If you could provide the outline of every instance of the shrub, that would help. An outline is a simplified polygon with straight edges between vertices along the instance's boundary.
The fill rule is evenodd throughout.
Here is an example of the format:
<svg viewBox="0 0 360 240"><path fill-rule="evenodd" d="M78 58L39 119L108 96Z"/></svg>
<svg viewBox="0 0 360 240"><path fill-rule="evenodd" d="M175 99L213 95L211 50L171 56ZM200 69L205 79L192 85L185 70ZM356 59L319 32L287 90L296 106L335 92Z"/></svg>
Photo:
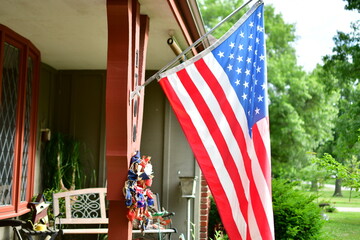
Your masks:
<svg viewBox="0 0 360 240"><path fill-rule="evenodd" d="M320 232L323 222L321 215L321 210L314 201L317 197L313 195L308 195L293 189L293 185L281 180L275 180L272 181L273 193L273 204L275 228L275 238L279 240L284 239L301 240L316 239L320 239Z"/></svg>
<svg viewBox="0 0 360 240"><path fill-rule="evenodd" d="M274 179L272 182L274 220L275 230L275 239L280 240L307 240L311 239L313 240L320 239L320 231L322 227L323 221L321 213L321 209L314 201L317 197L314 195L308 195L298 190L293 189L295 184L286 183L286 181ZM222 226L220 217L217 210L214 200L211 197L211 206L209 216L209 220L208 231L210 239L217 239L220 232L226 234Z"/></svg>

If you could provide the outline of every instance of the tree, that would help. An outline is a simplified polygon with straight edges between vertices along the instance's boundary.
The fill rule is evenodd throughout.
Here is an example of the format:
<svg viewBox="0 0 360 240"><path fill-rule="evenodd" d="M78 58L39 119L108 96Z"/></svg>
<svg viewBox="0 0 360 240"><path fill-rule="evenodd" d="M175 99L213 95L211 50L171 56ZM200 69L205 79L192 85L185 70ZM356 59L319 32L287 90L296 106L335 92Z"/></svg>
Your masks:
<svg viewBox="0 0 360 240"><path fill-rule="evenodd" d="M272 159L274 172L277 176L292 173L297 174L298 170L308 165L309 161L308 151L312 151L316 149L327 141L332 138L333 119L336 117L337 111L334 104L337 100L338 95L334 90L326 92L326 84L322 79L324 73L320 66L309 75L297 64L295 50L291 45L296 39L294 33L295 29L294 25L286 24L283 20L281 15L274 13L274 9L271 6L265 9L267 39L268 59L269 96L271 103L269 107L271 128ZM295 176L289 174L288 178L294 178ZM295 171L289 171L292 167Z"/></svg>
<svg viewBox="0 0 360 240"><path fill-rule="evenodd" d="M310 191L319 193L318 192L319 188L319 184L322 185L323 185L325 181L331 177L331 176L327 170L326 172L326 169L320 167L314 163L312 163L312 164L300 170L301 178L301 180L308 182L311 182L310 189Z"/></svg>
<svg viewBox="0 0 360 240"><path fill-rule="evenodd" d="M352 10L353 10L357 9L359 12L360 6L360 1L358 0L343 0L348 3L347 4L345 7L345 9Z"/></svg>
<svg viewBox="0 0 360 240"><path fill-rule="evenodd" d="M322 69L320 68L311 74L307 74L301 67L297 65L296 53L292 44L296 39L294 25L285 23L281 15L276 13L273 7L270 5L265 7L265 29L267 36L266 44L267 48L268 77L270 106L269 107L273 172L275 176L282 176L286 175L290 178L297 174L296 170L307 165L310 160L305 152L312 151L332 137L331 131L333 119L336 115L336 110L333 104L336 98L332 92L326 95L323 93L326 87L325 83L319 80ZM238 0L201 0L199 2L204 22L209 30L240 5L244 1ZM216 31L214 35L218 37L222 35L239 19L234 17L227 22L224 27Z"/></svg>
<svg viewBox="0 0 360 240"><path fill-rule="evenodd" d="M328 170L329 174L333 175L342 180L343 185L350 188L350 192L349 203L351 199L351 194L353 189L357 191L360 189L360 163L355 156L350 159L344 163L341 163L336 160L329 154L325 153L321 158L314 158L313 162L321 168Z"/></svg>
<svg viewBox="0 0 360 240"><path fill-rule="evenodd" d="M241 6L243 2L242 0L198 0L199 8L200 6L202 16L206 30L208 31L216 25L224 18L232 12L237 8ZM236 16L237 17L243 15L247 8L245 8L236 14L235 17L231 18L215 31L211 34L216 38L221 37L225 32L231 28L237 20Z"/></svg>
<svg viewBox="0 0 360 240"><path fill-rule="evenodd" d="M359 162L358 131L360 127L360 121L358 117L360 113L360 89L359 85L360 67L360 21L352 23L352 30L350 33L338 32L334 39L335 46L333 49L333 54L324 57L324 64L323 69L333 78L329 78L328 88L339 89L340 98L337 104L339 111L338 116L335 122L334 137L334 141L327 145L332 145L328 150L340 163L344 163L355 157ZM347 0L346 9L353 10L357 9L359 12L360 6L360 1ZM341 179L337 179L334 195L341 195Z"/></svg>

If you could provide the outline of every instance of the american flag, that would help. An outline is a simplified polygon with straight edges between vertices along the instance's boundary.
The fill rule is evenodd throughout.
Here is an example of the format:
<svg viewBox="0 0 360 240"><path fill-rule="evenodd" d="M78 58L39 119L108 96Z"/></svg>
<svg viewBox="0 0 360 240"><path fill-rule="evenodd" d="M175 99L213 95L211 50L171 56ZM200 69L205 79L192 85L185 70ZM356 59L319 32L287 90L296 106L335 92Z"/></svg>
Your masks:
<svg viewBox="0 0 360 240"><path fill-rule="evenodd" d="M268 110L264 23L263 14L263 2L258 2L218 41L198 55L184 63L160 75L160 83L171 104L210 188L217 205L224 227L230 239L274 239L273 214L272 209L271 186L270 144Z"/></svg>

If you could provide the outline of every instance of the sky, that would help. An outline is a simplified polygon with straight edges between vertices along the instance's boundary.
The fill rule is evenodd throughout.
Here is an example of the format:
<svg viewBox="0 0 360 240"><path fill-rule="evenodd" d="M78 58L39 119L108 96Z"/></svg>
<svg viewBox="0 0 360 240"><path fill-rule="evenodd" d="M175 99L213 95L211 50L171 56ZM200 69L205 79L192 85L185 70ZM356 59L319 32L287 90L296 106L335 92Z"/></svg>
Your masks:
<svg viewBox="0 0 360 240"><path fill-rule="evenodd" d="M265 5L272 4L275 9L275 13L281 13L286 23L296 24L296 35L298 39L293 46L296 48L298 63L299 65L303 66L306 71L312 71L315 67L317 63L322 63L322 57L332 53L332 49L334 45L333 37L337 34L337 31L351 32L350 23L360 19L360 14L356 11L344 10L345 1L341 0L264 0Z"/></svg>

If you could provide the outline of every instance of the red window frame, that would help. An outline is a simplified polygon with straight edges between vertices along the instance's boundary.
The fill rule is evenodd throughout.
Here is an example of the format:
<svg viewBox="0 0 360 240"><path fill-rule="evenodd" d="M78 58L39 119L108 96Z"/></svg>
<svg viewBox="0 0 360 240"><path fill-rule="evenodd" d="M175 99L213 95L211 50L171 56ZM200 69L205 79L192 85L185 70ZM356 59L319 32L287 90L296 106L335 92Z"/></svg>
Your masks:
<svg viewBox="0 0 360 240"><path fill-rule="evenodd" d="M3 70L4 50L5 42L19 49L20 53L19 68L19 80L17 105L16 114L16 129L14 147L13 180L11 205L0 206L0 219L3 219L18 216L29 212L27 206L33 195L34 185L34 170L36 150L37 116L39 81L40 57L40 52L30 41L8 28L0 24L0 100L1 102ZM33 70L31 103L30 122L30 132L28 148L27 173L27 180L25 201L21 201L21 185L24 142L26 91L26 82L28 79L28 58L32 58Z"/></svg>

